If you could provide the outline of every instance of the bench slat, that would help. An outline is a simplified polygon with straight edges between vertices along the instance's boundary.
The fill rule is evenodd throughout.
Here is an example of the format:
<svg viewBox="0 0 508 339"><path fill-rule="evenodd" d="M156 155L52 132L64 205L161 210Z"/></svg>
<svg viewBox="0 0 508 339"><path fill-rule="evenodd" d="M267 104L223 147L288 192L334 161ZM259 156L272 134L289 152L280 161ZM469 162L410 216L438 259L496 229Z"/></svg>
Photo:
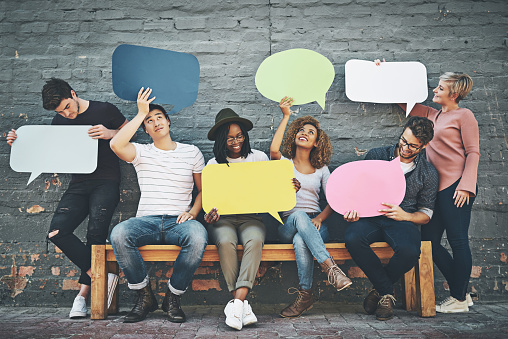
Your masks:
<svg viewBox="0 0 508 339"><path fill-rule="evenodd" d="M145 261L164 261L171 262L175 261L180 251L180 247L175 245L147 245L139 248L141 255ZM292 244L266 244L263 248L261 261L294 261L296 260ZM325 246L332 257L336 260L350 260L351 256L347 250L344 243L327 243ZM371 244L371 247L379 258L384 259L389 259L393 255L393 251L387 243L379 242ZM218 252L215 245L207 245L202 261L207 262L219 262L219 257ZM106 245L106 262L116 261L111 245ZM240 260L243 253L243 246L238 245L238 256Z"/></svg>

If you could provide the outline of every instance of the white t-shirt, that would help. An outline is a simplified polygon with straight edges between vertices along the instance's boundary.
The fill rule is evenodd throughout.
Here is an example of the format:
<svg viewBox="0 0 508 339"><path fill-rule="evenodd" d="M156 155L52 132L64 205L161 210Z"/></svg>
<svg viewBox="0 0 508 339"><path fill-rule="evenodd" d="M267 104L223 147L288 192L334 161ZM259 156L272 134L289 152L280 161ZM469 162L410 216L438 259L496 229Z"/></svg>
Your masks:
<svg viewBox="0 0 508 339"><path fill-rule="evenodd" d="M136 150L136 156L132 162L136 171L141 193L136 216L159 215L177 215L190 210L194 183L193 174L202 172L204 165L204 158L200 150L195 145L184 144L176 142L176 146L175 150L161 150L155 147L154 144L143 144L133 143Z"/></svg>
<svg viewBox="0 0 508 339"><path fill-rule="evenodd" d="M226 158L229 163L251 162L262 161L269 161L268 156L263 152L258 150L252 149L251 148L252 153L249 153L247 157L246 158L242 157L241 157L234 159L228 157ZM207 165L216 164L217 164L215 157L208 161Z"/></svg>
<svg viewBox="0 0 508 339"><path fill-rule="evenodd" d="M321 168L317 169L311 174L303 174L297 171L295 167L295 171L294 169L296 179L300 182L301 186L300 190L296 194L296 205L292 210L283 212L283 217L289 216L291 214L296 211L313 212L321 212L319 204L319 194L321 190L321 186L325 191L327 182L330 175L330 171L326 165ZM285 157L281 157L281 159L286 159ZM294 166L293 160L290 160L293 164Z"/></svg>

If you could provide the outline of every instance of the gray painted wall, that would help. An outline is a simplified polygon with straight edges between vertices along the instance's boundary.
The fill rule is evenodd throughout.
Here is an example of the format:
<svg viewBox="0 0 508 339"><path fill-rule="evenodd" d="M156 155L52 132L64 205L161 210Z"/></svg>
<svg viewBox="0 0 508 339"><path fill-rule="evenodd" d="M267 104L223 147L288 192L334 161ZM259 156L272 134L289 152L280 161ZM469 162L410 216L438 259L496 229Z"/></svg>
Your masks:
<svg viewBox="0 0 508 339"><path fill-rule="evenodd" d="M473 91L460 105L473 110L479 123L481 155L478 180L479 192L473 211L470 232L474 266L470 287L483 300L507 300L508 283L506 247L508 239L508 176L505 163L508 152L507 128L508 6L505 0L479 1L366 0L290 1L248 0L238 1L94 1L17 1L0 1L0 130L4 138L9 129L29 124L49 124L54 113L42 109L40 91L45 81L51 77L66 79L82 98L113 102L130 119L136 112L135 104L123 101L113 94L111 79L111 56L116 47L123 43L154 47L195 54L201 65L199 94L196 103L172 117L172 135L175 140L198 145L208 161L212 154L212 143L204 138L220 108L229 107L255 122L251 137L253 147L267 152L272 135L282 115L276 104L262 97L255 88L254 75L259 64L271 54L291 48L305 48L317 51L329 58L335 67L336 77L328 93L324 111L315 103L300 106L298 116L309 114L319 119L325 131L330 135L334 148L331 169L350 161L361 159L355 151L393 143L407 118L395 105L355 103L348 100L344 92L344 63L353 58L370 60L383 57L390 61L418 61L424 63L428 69L429 99L440 74L446 71L459 71L469 73L474 81ZM43 174L27 187L28 173L16 173L9 168L9 146L2 141L0 151L0 305L69 305L74 297L78 273L74 265L45 240L52 214L70 179L68 175ZM293 298L284 292L287 287L297 285L295 263L276 264L267 274L260 270L259 284L252 291L253 302L287 302ZM229 298L218 264L200 267L184 303L225 303ZM324 281L325 277L315 269L316 294L323 300L359 302L370 285L351 260L342 266L355 280L351 289L336 294ZM121 201L111 226L134 215L139 194L135 173L130 165L122 164L123 177ZM170 263L150 265L150 273L159 292L163 294ZM339 241L347 225L334 215L333 234ZM442 276L436 270L436 291L438 300L447 294ZM43 206L44 212L29 214L29 208L35 205ZM129 299L123 279L120 291ZM269 235L273 238L274 224L270 223ZM83 236L85 227L81 226L78 233ZM38 149L49 154L52 149ZM142 132L140 141L147 141Z"/></svg>

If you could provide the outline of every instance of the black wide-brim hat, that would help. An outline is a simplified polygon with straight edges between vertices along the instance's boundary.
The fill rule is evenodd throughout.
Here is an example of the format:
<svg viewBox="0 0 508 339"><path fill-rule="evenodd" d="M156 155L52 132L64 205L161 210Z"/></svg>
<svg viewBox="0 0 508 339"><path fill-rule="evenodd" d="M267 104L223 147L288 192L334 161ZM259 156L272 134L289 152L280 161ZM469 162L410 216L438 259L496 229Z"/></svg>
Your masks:
<svg viewBox="0 0 508 339"><path fill-rule="evenodd" d="M253 128L253 124L250 120L243 118L239 117L237 113L235 113L232 109L228 108L224 108L217 114L215 120L215 124L210 130L208 134L208 139L214 141L216 137L216 130L221 126L227 123L233 122L237 122L242 124L247 131L251 130Z"/></svg>

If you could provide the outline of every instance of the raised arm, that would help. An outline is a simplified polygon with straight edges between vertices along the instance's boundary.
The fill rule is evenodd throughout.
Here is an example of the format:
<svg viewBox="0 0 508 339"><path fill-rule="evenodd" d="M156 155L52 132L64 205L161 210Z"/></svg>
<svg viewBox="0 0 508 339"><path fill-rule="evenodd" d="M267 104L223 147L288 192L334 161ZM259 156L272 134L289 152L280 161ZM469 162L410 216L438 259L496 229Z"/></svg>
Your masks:
<svg viewBox="0 0 508 339"><path fill-rule="evenodd" d="M149 112L149 105L155 98L155 97L148 99L152 91L149 87L145 91L142 87L138 94L137 102L138 108L138 114L129 122L119 130L110 142L110 146L114 153L121 159L128 162L133 161L136 155L136 151L134 145L130 141Z"/></svg>
<svg viewBox="0 0 508 339"><path fill-rule="evenodd" d="M273 137L272 142L270 148L270 160L280 160L281 158L280 146L281 146L285 130L287 126L291 112L290 108L294 100L290 97L285 96L280 102L279 106L283 114L283 117Z"/></svg>

